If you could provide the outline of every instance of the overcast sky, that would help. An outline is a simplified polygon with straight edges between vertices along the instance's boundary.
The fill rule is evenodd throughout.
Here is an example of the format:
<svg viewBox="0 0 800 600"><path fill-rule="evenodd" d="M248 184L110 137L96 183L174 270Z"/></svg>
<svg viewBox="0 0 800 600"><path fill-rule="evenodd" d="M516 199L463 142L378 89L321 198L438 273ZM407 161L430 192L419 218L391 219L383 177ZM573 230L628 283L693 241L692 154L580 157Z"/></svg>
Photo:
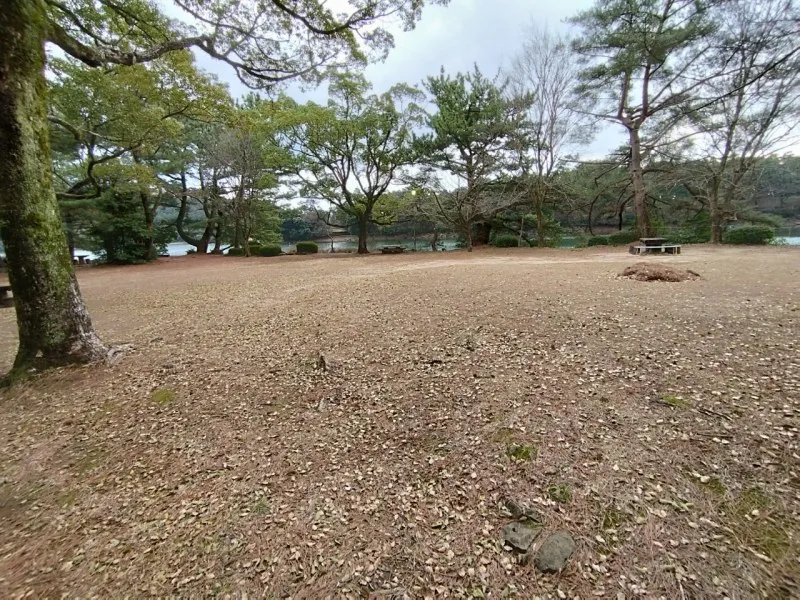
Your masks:
<svg viewBox="0 0 800 600"><path fill-rule="evenodd" d="M546 26L554 31L570 31L564 20L593 5L593 0L451 0L448 6L429 6L424 9L422 18L413 31L394 30L395 44L386 61L368 66L365 74L376 92L382 92L396 83L420 84L428 75L436 75L442 66L449 73L471 70L474 63L487 75L493 75L508 63L522 45L526 32L532 24ZM197 52L198 62L203 69L215 73L229 85L232 94L237 97L248 91L228 66ZM581 154L586 157L599 157L616 147L623 141L621 130L611 127L600 132L591 145L582 150ZM327 90L324 84L319 88L305 93L294 86L288 92L298 100L309 99L322 103L326 101Z"/></svg>

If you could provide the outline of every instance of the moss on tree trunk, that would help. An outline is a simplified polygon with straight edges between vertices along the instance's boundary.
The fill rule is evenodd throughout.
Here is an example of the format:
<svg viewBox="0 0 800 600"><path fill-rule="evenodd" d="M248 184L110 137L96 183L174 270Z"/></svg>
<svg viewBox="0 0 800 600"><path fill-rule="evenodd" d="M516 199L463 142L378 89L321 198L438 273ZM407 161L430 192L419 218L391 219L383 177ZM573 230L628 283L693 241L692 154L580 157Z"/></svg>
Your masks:
<svg viewBox="0 0 800 600"><path fill-rule="evenodd" d="M45 75L45 43L47 27L43 3L39 0L6 0L0 13L0 234L5 246L19 332L19 347L13 370L20 374L37 359L46 365L90 361L106 356L106 349L95 334L78 288L53 186L47 117L47 93Z"/></svg>

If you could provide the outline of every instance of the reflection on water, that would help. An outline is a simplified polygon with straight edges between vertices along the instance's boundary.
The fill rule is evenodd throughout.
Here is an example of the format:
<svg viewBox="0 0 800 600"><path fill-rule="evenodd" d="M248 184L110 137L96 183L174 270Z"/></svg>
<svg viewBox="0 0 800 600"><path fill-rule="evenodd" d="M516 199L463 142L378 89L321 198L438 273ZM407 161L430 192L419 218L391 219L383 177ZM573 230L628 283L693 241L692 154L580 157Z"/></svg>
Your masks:
<svg viewBox="0 0 800 600"><path fill-rule="evenodd" d="M430 239L418 239L415 246L414 239L402 239L376 238L368 240L368 250L377 252L382 246L391 245L401 245L410 250L415 249L420 252L431 252ZM796 235L797 229L779 231L776 240L778 244L794 246L800 246L800 236ZM194 247L182 241L167 244L167 255L172 256L185 256L189 250L193 251ZM357 239L353 238L335 239L333 245L334 251L357 250ZM576 246L577 238L564 235L559 242L559 248L572 248ZM457 248L457 241L452 238L439 240L439 248L449 251ZM76 249L76 255L84 255L93 262L101 260L103 256L87 250ZM330 241L317 240L321 252L330 252L331 246ZM295 243L284 243L280 245L284 252L290 252L295 250ZM2 245L0 243L0 256L4 256Z"/></svg>
<svg viewBox="0 0 800 600"><path fill-rule="evenodd" d="M415 247L414 239L400 239L376 238L368 240L367 246L370 251L378 251L381 247L389 245L401 245L412 251ZM188 250L194 250L194 247L184 242L174 242L167 245L167 253L171 256L184 256ZM356 238L345 238L343 239L334 239L333 244L334 251L357 250L358 244ZM456 239L439 239L439 249L452 250L457 247ZM416 250L422 252L431 252L430 240L417 239L416 244ZM320 252L331 252L331 242L328 240L317 240ZM295 250L295 243L281 243L282 252L291 252Z"/></svg>

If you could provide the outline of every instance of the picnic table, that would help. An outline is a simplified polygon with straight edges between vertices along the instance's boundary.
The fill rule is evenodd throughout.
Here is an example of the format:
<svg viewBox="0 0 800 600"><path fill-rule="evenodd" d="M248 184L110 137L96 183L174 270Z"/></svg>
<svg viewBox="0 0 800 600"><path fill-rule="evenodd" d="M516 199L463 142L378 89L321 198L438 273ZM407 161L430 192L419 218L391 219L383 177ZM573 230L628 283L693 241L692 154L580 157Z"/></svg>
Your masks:
<svg viewBox="0 0 800 600"><path fill-rule="evenodd" d="M400 245L390 245L381 247L381 252L384 254L393 254L402 253L405 251L405 247Z"/></svg>
<svg viewBox="0 0 800 600"><path fill-rule="evenodd" d="M8 297L9 292L11 292L11 286L8 284L0 284L0 306L8 306L12 305L11 297Z"/></svg>
<svg viewBox="0 0 800 600"><path fill-rule="evenodd" d="M639 239L640 245L633 244L629 248L629 252L636 255L645 254L657 253L676 254L680 254L681 248L681 244L668 244L666 238L656 237L649 237Z"/></svg>
<svg viewBox="0 0 800 600"><path fill-rule="evenodd" d="M90 254L86 253L87 254L75 254L73 260L74 264L82 265L91 264Z"/></svg>

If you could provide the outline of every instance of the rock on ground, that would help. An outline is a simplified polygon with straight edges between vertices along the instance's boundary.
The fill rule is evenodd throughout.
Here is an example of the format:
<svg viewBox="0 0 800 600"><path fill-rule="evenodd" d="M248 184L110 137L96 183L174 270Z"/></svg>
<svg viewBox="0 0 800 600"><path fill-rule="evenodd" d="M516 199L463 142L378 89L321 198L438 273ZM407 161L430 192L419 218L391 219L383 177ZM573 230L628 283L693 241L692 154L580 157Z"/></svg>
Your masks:
<svg viewBox="0 0 800 600"><path fill-rule="evenodd" d="M536 528L530 527L521 523L514 522L505 526L503 530L503 538L504 542L524 552L528 549L541 532L541 528Z"/></svg>
<svg viewBox="0 0 800 600"><path fill-rule="evenodd" d="M559 531L548 537L539 549L534 562L536 568L545 573L553 573L561 571L566 565L570 557L576 549L576 545L571 535L565 531Z"/></svg>

